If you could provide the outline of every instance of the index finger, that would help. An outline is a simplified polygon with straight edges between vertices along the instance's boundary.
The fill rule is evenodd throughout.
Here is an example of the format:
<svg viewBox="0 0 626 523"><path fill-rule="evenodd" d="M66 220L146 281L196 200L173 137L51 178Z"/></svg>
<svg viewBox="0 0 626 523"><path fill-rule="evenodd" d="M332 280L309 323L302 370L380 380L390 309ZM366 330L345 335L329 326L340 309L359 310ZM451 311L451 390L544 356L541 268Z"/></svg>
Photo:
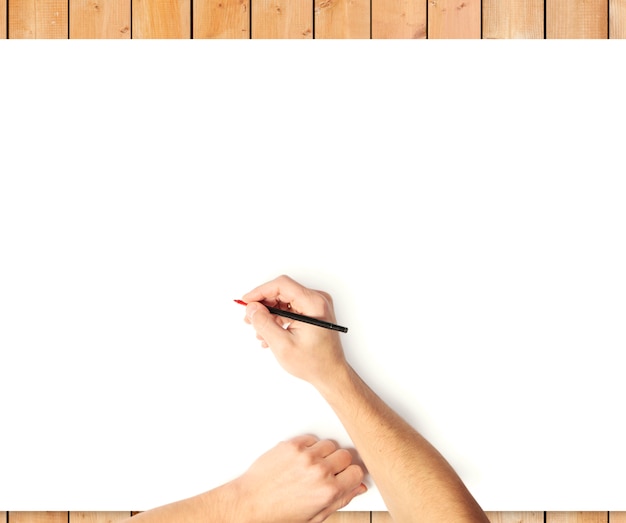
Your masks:
<svg viewBox="0 0 626 523"><path fill-rule="evenodd" d="M257 287L243 296L242 300L248 302L254 301L259 302L263 302L270 306L274 306L279 303L283 303L290 304L294 311L320 315L324 315L324 299L322 295L311 290L303 286L288 276L282 275L277 278Z"/></svg>

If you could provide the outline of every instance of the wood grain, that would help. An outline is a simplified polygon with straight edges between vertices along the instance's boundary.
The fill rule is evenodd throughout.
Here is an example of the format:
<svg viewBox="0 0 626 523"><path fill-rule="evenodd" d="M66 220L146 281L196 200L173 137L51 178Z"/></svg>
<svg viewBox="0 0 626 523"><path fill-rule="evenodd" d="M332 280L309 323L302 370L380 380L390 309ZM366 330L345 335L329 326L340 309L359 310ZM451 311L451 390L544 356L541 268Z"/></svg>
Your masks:
<svg viewBox="0 0 626 523"><path fill-rule="evenodd" d="M609 512L546 512L546 523L607 523L609 519ZM392 523L392 519L387 512L358 512L342 511L334 514L326 520L330 523L369 523L371 518L371 523ZM68 523L68 512L9 512L9 523ZM114 523L128 517L129 512L69 512L69 523ZM544 519L544 512L486 512L491 523L542 523ZM626 523L626 512L610 512L610 523ZM7 512L0 512L0 523L5 523ZM135 514L140 512L131 512Z"/></svg>
<svg viewBox="0 0 626 523"><path fill-rule="evenodd" d="M275 0L134 0L0 0L0 38L129 38L131 34L130 6L132 1L132 36L138 38L187 38L193 33L194 38L249 38L251 33L254 38L311 38L314 24L316 38L369 38L370 34L374 38L480 38L481 28L483 38L540 38L544 37L543 0L482 0L478 0ZM626 38L626 0L545 0L545 37L578 39L583 38ZM250 9L252 9L252 24L250 28ZM193 21L190 15L193 1Z"/></svg>
<svg viewBox="0 0 626 523"><path fill-rule="evenodd" d="M91 39L130 39L130 28L131 0L71 0L70 5L70 38Z"/></svg>
<svg viewBox="0 0 626 523"><path fill-rule="evenodd" d="M589 39L608 38L608 0L546 0L546 37L550 39Z"/></svg>
<svg viewBox="0 0 626 523"><path fill-rule="evenodd" d="M480 0L428 0L428 38L451 39L476 39L481 37L481 4Z"/></svg>
<svg viewBox="0 0 626 523"><path fill-rule="evenodd" d="M544 512L486 512L490 522L493 523L543 523L544 519Z"/></svg>
<svg viewBox="0 0 626 523"><path fill-rule="evenodd" d="M377 39L422 39L426 38L426 21L427 5L426 1L404 0L371 0L372 10L372 19L371 26L372 38Z"/></svg>
<svg viewBox="0 0 626 523"><path fill-rule="evenodd" d="M7 0L0 0L0 39L7 39L7 32L6 28L7 22ZM0 512L0 522L4 523L3 522L2 517L3 512Z"/></svg>
<svg viewBox="0 0 626 523"><path fill-rule="evenodd" d="M191 37L191 0L132 0L132 38L171 39L186 39Z"/></svg>
<svg viewBox="0 0 626 523"><path fill-rule="evenodd" d="M370 523L370 512L357 512L343 511L341 512L336 512L326 519L326 523Z"/></svg>
<svg viewBox="0 0 626 523"><path fill-rule="evenodd" d="M257 39L308 39L313 37L313 0L253 0L252 5L252 20L251 37Z"/></svg>
<svg viewBox="0 0 626 523"><path fill-rule="evenodd" d="M546 512L546 523L608 523L609 518L608 516L608 512Z"/></svg>
<svg viewBox="0 0 626 523"><path fill-rule="evenodd" d="M622 39L626 38L626 1L622 0L609 0L609 38Z"/></svg>
<svg viewBox="0 0 626 523"><path fill-rule="evenodd" d="M370 0L315 0L315 38L350 39L368 39L370 36Z"/></svg>
<svg viewBox="0 0 626 523"><path fill-rule="evenodd" d="M70 512L70 516L69 523L116 523L130 516L130 512L126 511L127 512Z"/></svg>
<svg viewBox="0 0 626 523"><path fill-rule="evenodd" d="M68 512L9 512L9 517L8 519L9 523L68 523Z"/></svg>
<svg viewBox="0 0 626 523"><path fill-rule="evenodd" d="M483 0L483 38L506 39L542 39L544 35L544 0Z"/></svg>
<svg viewBox="0 0 626 523"><path fill-rule="evenodd" d="M193 34L194 38L248 39L250 35L249 13L250 5L250 0L193 0Z"/></svg>
<svg viewBox="0 0 626 523"><path fill-rule="evenodd" d="M6 0L10 1L9 8L9 38L36 39L68 39L68 0Z"/></svg>

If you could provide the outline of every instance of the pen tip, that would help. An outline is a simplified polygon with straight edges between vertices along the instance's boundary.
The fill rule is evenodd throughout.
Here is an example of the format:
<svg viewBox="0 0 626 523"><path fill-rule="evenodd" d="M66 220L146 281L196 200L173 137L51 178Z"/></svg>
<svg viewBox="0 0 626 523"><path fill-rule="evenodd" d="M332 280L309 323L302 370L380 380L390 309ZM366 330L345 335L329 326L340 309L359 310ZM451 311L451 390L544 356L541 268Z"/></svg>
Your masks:
<svg viewBox="0 0 626 523"><path fill-rule="evenodd" d="M247 303L241 300L235 299L234 302L235 302L242 305L246 306L247 304Z"/></svg>

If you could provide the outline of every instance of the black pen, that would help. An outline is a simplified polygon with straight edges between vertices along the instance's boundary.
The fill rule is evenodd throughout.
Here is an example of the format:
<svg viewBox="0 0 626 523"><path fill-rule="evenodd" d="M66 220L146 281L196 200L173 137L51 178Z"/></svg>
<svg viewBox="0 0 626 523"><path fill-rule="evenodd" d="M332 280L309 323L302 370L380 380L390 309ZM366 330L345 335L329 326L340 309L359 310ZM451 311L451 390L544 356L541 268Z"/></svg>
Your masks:
<svg viewBox="0 0 626 523"><path fill-rule="evenodd" d="M302 315L274 307L266 306L270 313L283 317L317 326L320 327L345 333L348 332L348 328L322 320ZM247 303L241 300L233 300L237 303L246 306Z"/></svg>

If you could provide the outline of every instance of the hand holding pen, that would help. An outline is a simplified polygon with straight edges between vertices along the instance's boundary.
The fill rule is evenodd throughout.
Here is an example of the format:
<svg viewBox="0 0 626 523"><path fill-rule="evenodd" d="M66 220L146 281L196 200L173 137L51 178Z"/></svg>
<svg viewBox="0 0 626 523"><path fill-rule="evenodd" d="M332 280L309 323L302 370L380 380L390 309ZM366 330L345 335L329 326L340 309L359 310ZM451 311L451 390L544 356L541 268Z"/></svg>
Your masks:
<svg viewBox="0 0 626 523"><path fill-rule="evenodd" d="M311 383L331 407L346 430L378 488L394 521L427 521L433 523L489 523L488 518L449 463L430 443L377 395L349 364L345 359L338 331L298 321L291 322L285 329L287 320L279 314L272 314L266 306L287 310L335 324L332 298L326 293L306 288L286 276L282 276L255 289L242 297L243 301L248 302L245 320L253 326L264 347L269 347L284 369L294 375Z"/></svg>
<svg viewBox="0 0 626 523"><path fill-rule="evenodd" d="M331 407L351 438L364 464L376 483L394 521L428 521L434 523L490 523L487 517L448 462L439 452L375 393L346 361L336 327L332 301L328 293L307 289L285 275L248 292L240 302L247 303L246 321L253 326L264 347L270 347L275 356L288 372L312 383ZM147 523L177 520L194 521L237 521L253 519L260 522L324 521L329 514L349 503L353 497L366 491L363 467L354 462L350 450L337 448L334 442L306 435L280 444L259 458L246 473L233 481L197 496L145 512L136 517Z"/></svg>
<svg viewBox="0 0 626 523"><path fill-rule="evenodd" d="M283 368L293 375L310 382L315 386L321 385L333 375L334 370L347 366L338 332L346 327L337 326L331 296L325 292L308 289L287 276L281 276L258 287L244 295L241 301L247 303L245 321L253 326L263 347L270 348ZM320 320L323 325L312 324L301 320L297 321L284 316L281 311ZM274 309L274 315L267 307Z"/></svg>
<svg viewBox="0 0 626 523"><path fill-rule="evenodd" d="M266 307L271 314L276 315L293 320L302 322L319 327L334 330L345 333L348 333L348 328L320 319L296 313L290 310L292 305L287 304L287 310L266 305ZM248 304L242 300L234 299L235 302L242 305L247 306ZM282 323L283 328L288 328L291 322Z"/></svg>

